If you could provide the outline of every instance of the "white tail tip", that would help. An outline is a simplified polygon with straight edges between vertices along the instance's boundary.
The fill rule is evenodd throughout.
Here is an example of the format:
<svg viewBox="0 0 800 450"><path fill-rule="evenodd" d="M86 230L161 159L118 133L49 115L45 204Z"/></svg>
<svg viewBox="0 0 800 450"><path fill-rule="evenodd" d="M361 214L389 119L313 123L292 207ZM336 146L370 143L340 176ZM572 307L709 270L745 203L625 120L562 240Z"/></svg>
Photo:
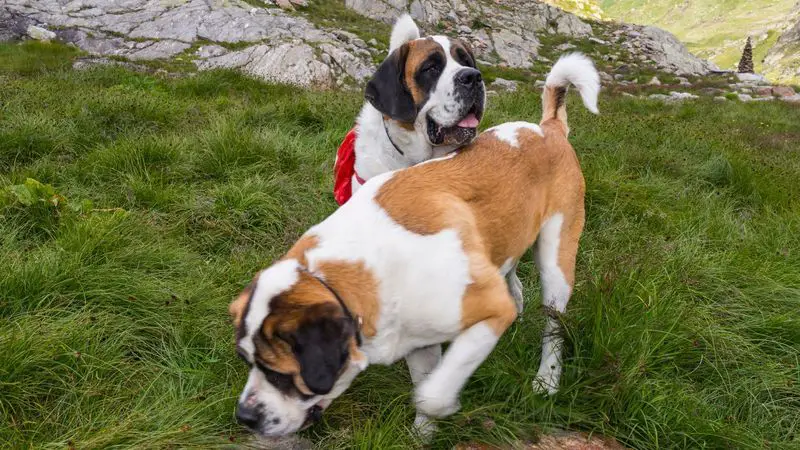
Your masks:
<svg viewBox="0 0 800 450"><path fill-rule="evenodd" d="M599 112L597 105L600 83L599 75L592 61L587 57L580 53L572 53L561 57L552 68L546 79L546 86L555 87L562 87L572 84L577 88L587 109L593 113L598 114Z"/></svg>

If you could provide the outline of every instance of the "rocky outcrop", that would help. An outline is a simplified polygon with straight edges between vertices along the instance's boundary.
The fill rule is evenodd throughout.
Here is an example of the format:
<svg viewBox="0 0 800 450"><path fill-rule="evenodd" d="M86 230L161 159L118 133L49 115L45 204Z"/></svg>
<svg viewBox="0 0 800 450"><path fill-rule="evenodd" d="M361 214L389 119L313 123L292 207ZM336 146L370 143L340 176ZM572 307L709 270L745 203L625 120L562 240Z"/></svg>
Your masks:
<svg viewBox="0 0 800 450"><path fill-rule="evenodd" d="M404 12L408 12L424 28L430 31L449 31L470 42L478 58L485 62L515 68L529 68L539 53L540 41L536 36L542 34L559 34L574 38L583 38L593 35L592 27L573 14L543 3L525 0L498 0L490 2L459 0L345 0L346 6L367 17L390 23Z"/></svg>
<svg viewBox="0 0 800 450"><path fill-rule="evenodd" d="M57 29L56 33L61 40L72 43L91 54L101 56L120 56L133 60L165 59L184 54L197 42L211 41L219 44L214 53L199 52L185 56L194 59L200 70L224 67L240 68L265 80L325 88L343 84L348 81L362 82L374 69L371 53L363 42L352 34L320 29L304 18L289 14L277 8L257 8L239 0L71 0L5 0L5 14L17 21L24 21ZM250 47L234 51L226 50L225 44L253 43Z"/></svg>
<svg viewBox="0 0 800 450"><path fill-rule="evenodd" d="M681 75L703 75L712 70L718 70L717 66L690 53L682 43L673 35L667 31L655 27L631 25L625 24L613 33L618 43L635 58L644 63L650 62L660 70Z"/></svg>
<svg viewBox="0 0 800 450"><path fill-rule="evenodd" d="M792 83L800 83L800 2L798 2L793 11L789 16L789 20L794 24L790 24L789 28L781 34L776 43L769 51L766 56L763 63L765 73L773 80L777 82Z"/></svg>
<svg viewBox="0 0 800 450"><path fill-rule="evenodd" d="M289 83L307 87L362 86L375 69L374 60L382 51L374 38L367 43L356 35L342 30L322 28L312 23L313 13L285 11L306 4L303 0L272 1L275 6L257 7L240 0L6 0L0 11L0 40L28 38L58 39L75 45L92 55L100 57L122 57L134 61L178 58L193 62L199 69L234 68L271 82ZM347 7L371 19L391 23L403 12L409 12L427 32L457 36L471 43L479 62L485 65L527 69L539 62L547 62L573 45L565 40L595 48L610 46L594 56L612 63L622 58L676 74L703 74L714 66L691 55L675 37L661 29L618 24L590 24L576 16L544 3L527 0L344 0ZM555 40L562 44L541 46Z"/></svg>

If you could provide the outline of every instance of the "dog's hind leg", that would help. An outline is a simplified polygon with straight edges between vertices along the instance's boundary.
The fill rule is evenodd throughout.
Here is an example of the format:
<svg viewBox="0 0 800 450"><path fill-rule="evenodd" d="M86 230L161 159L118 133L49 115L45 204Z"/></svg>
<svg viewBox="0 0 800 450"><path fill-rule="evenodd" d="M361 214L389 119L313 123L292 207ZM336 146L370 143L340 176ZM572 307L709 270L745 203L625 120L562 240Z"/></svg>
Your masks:
<svg viewBox="0 0 800 450"><path fill-rule="evenodd" d="M517 267L516 263L506 276L506 280L510 294L514 300L518 314L522 313L524 305L523 292L523 287L521 281L517 275L516 271Z"/></svg>
<svg viewBox="0 0 800 450"><path fill-rule="evenodd" d="M555 214L542 225L535 247L535 261L540 273L543 301L547 316L545 328L543 332L542 353L540 365L534 384L534 388L545 394L554 394L558 390L562 367L563 339L558 317L565 312L574 284L575 261L578 245L578 240L583 227L584 218L582 208L578 213L569 215L565 221L565 214L559 213Z"/></svg>
<svg viewBox="0 0 800 450"><path fill-rule="evenodd" d="M442 354L441 344L437 344L417 349L408 354L405 358L411 377L412 382L416 388L435 368L441 360ZM428 438L435 432L436 428L435 424L425 415L418 412L415 418L414 425L415 431L423 438Z"/></svg>

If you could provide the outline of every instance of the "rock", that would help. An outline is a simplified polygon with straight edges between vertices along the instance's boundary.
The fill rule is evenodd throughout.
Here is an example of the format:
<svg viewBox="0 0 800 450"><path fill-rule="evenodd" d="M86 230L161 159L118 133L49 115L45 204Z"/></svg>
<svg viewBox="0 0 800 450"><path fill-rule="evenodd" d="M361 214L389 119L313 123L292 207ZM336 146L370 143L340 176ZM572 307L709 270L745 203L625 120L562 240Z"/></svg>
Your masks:
<svg viewBox="0 0 800 450"><path fill-rule="evenodd" d="M190 44L173 40L161 40L163 41L149 42L144 42L139 44L145 44L135 50L125 55L132 60L147 60L164 59L172 57L181 53L190 47Z"/></svg>
<svg viewBox="0 0 800 450"><path fill-rule="evenodd" d="M472 33L472 29L468 26L464 25L459 25L458 30L459 32L464 34L468 34Z"/></svg>
<svg viewBox="0 0 800 450"><path fill-rule="evenodd" d="M624 74L630 73L630 66L627 64L623 64L614 69L615 73Z"/></svg>
<svg viewBox="0 0 800 450"><path fill-rule="evenodd" d="M601 71L598 73L602 83L607 84L612 83L614 82L614 78L609 74L605 72Z"/></svg>
<svg viewBox="0 0 800 450"><path fill-rule="evenodd" d="M735 73L737 79L742 82L752 84L770 84L767 80L763 75L750 73Z"/></svg>
<svg viewBox="0 0 800 450"><path fill-rule="evenodd" d="M773 88L768 86L761 86L753 89L753 91L756 95L763 96L771 96L773 91Z"/></svg>
<svg viewBox="0 0 800 450"><path fill-rule="evenodd" d="M93 56L128 58L134 60L164 59L182 54L194 45L203 44L191 55L196 58L195 64L202 69L214 67L238 68L263 78L292 83L294 76L301 85L332 86L356 83L360 85L375 70L370 46L353 34L318 28L306 18L290 14L278 8L256 8L241 0L34 0L6 0L0 8L0 38L6 35L2 25L11 19L17 24L25 22L25 26L47 23L53 28L57 39L73 44ZM237 51L228 51L216 43L253 44ZM282 67L263 68L269 62L288 65L285 76L280 74ZM298 51L297 58L285 53L286 48ZM322 53L328 54L330 63L324 63L320 57ZM304 0L290 0L291 5L304 5ZM303 71L299 67L303 63L308 65Z"/></svg>
<svg viewBox="0 0 800 450"><path fill-rule="evenodd" d="M792 96L782 97L779 99L787 102L797 103L800 103L800 94L796 94Z"/></svg>
<svg viewBox="0 0 800 450"><path fill-rule="evenodd" d="M615 81L620 81L624 80L624 75L622 74L614 74L613 77Z"/></svg>
<svg viewBox="0 0 800 450"><path fill-rule="evenodd" d="M373 48L378 46L378 42L374 37L367 42Z"/></svg>
<svg viewBox="0 0 800 450"><path fill-rule="evenodd" d="M790 97L795 95L794 89L788 86L776 86L772 88L772 94L779 97Z"/></svg>
<svg viewBox="0 0 800 450"><path fill-rule="evenodd" d="M627 92L623 92L622 95L623 97L627 97L636 98L636 96L632 94Z"/></svg>
<svg viewBox="0 0 800 450"><path fill-rule="evenodd" d="M540 436L536 443L526 442L515 442L507 447L522 450L625 450L625 448L614 439L609 437L605 437L594 434L590 434L557 430ZM483 444L475 443L459 443L453 447L453 450L488 450L498 448Z"/></svg>
<svg viewBox="0 0 800 450"><path fill-rule="evenodd" d="M662 101L666 103L673 103L680 102L686 100L690 100L699 98L698 96L690 93L682 92L678 92L672 91L669 95L661 94L652 94L648 96L648 99Z"/></svg>
<svg viewBox="0 0 800 450"><path fill-rule="evenodd" d="M774 97L770 96L771 97L762 97L752 98L751 101L756 102L774 101Z"/></svg>
<svg viewBox="0 0 800 450"><path fill-rule="evenodd" d="M492 33L492 38L496 52L499 56L509 67L516 68L527 68L531 66L533 62L531 57L537 57L539 44L537 38L526 39L508 30L500 30Z"/></svg>
<svg viewBox="0 0 800 450"><path fill-rule="evenodd" d="M655 76L646 84L650 85L659 86L662 84L658 77Z"/></svg>
<svg viewBox="0 0 800 450"><path fill-rule="evenodd" d="M739 93L738 95L738 99L743 102L748 102L753 100L753 97L751 96L752 95Z"/></svg>
<svg viewBox="0 0 800 450"><path fill-rule="evenodd" d="M685 86L691 86L691 82L686 78L684 77L677 77L677 81L678 81L680 85Z"/></svg>
<svg viewBox="0 0 800 450"><path fill-rule="evenodd" d="M11 11L4 8L0 8L0 42L8 42L22 40L27 34L27 27L33 23L31 19Z"/></svg>
<svg viewBox="0 0 800 450"><path fill-rule="evenodd" d="M557 51L560 52L565 52L569 50L577 48L576 47L576 46L570 43L563 43L553 48Z"/></svg>
<svg viewBox="0 0 800 450"><path fill-rule="evenodd" d="M292 11L296 10L295 9L293 4L294 3L289 0L274 0L276 5L282 9Z"/></svg>
<svg viewBox="0 0 800 450"><path fill-rule="evenodd" d="M627 39L622 45L632 51L640 59L644 61L652 60L655 65L662 70L680 75L704 75L713 70L719 70L714 64L692 55L676 37L667 31L651 26L642 26L626 25L637 32L628 31Z"/></svg>
<svg viewBox="0 0 800 450"><path fill-rule="evenodd" d="M42 27L34 25L29 25L26 31L27 35L32 39L46 42L56 38L56 34L53 32Z"/></svg>
<svg viewBox="0 0 800 450"><path fill-rule="evenodd" d="M195 53L197 57L202 58L208 58L220 56L227 53L229 51L222 46L211 44L213 45L205 45L200 47Z"/></svg>
<svg viewBox="0 0 800 450"><path fill-rule="evenodd" d="M148 72L152 72L152 69L142 65L123 61L114 60L102 57L86 57L82 58L78 58L73 62L72 67L75 70L82 71L101 66L116 66L123 67L129 70L146 73Z"/></svg>
<svg viewBox="0 0 800 450"><path fill-rule="evenodd" d="M513 92L517 90L518 86L518 82L512 80L508 80L501 78L496 78L490 85L491 87L508 91Z"/></svg>
<svg viewBox="0 0 800 450"><path fill-rule="evenodd" d="M723 96L715 96L714 98L713 96L713 101L718 102L727 102L727 98Z"/></svg>
<svg viewBox="0 0 800 450"><path fill-rule="evenodd" d="M536 88L540 88L544 87L545 83L545 81L541 80L536 80L534 83L534 87Z"/></svg>
<svg viewBox="0 0 800 450"><path fill-rule="evenodd" d="M610 44L608 42L598 38L594 37L590 37L587 39L591 42L602 45L606 45Z"/></svg>
<svg viewBox="0 0 800 450"><path fill-rule="evenodd" d="M290 0L290 1L294 6L307 7L308 7L308 3L307 0Z"/></svg>

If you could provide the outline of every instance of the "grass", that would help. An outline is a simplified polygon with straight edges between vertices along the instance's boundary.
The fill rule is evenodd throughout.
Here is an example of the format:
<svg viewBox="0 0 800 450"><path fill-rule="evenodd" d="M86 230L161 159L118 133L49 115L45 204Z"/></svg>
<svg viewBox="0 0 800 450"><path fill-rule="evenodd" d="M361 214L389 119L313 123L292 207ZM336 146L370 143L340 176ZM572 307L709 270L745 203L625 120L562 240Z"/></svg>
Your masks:
<svg viewBox="0 0 800 450"><path fill-rule="evenodd" d="M0 262L0 442L4 448L230 448L248 437L234 422L233 410L247 371L235 356L226 306L256 271L277 258L305 229L332 212L331 173L334 151L361 106L359 93L317 93L264 84L230 72L206 72L176 80L106 66L78 73L68 69L75 52L63 46L31 44L0 46ZM441 424L432 448L448 448L467 440L499 445L532 438L554 427L606 434L633 448L798 448L800 444L800 232L800 108L782 103L715 103L704 100L675 106L603 95L598 117L586 113L575 96L570 98L571 139L580 156L587 183L587 227L581 243L576 290L564 320L567 332L565 371L560 393L549 399L534 394L530 383L538 367L541 318L538 287L529 257L520 266L529 302L522 321L515 324L463 391L461 412ZM419 446L408 431L413 419L408 375L403 365L370 368L329 410L324 422L304 433L321 448L405 448ZM539 94L525 90L492 98L485 124L540 117Z"/></svg>

